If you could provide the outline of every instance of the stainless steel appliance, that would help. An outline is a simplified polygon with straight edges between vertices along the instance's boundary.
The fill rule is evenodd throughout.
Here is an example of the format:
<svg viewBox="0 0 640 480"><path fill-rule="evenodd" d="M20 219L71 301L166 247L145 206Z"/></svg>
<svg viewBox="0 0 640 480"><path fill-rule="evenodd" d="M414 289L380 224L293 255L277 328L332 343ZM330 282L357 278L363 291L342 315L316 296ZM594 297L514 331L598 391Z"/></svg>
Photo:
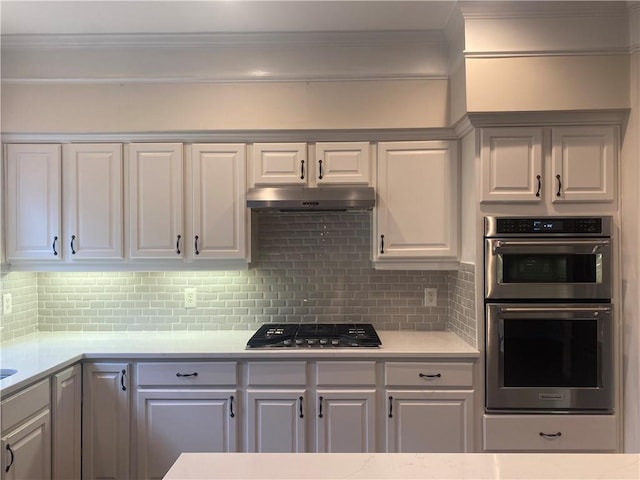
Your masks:
<svg viewBox="0 0 640 480"><path fill-rule="evenodd" d="M611 298L611 217L561 217L523 218L485 217L485 299L579 299L590 300Z"/></svg>
<svg viewBox="0 0 640 480"><path fill-rule="evenodd" d="M614 397L612 281L612 217L485 217L485 347L486 390L485 407L488 412L569 412L612 413Z"/></svg>
<svg viewBox="0 0 640 480"><path fill-rule="evenodd" d="M371 210L375 205L376 194L372 187L358 186L330 187L313 188L293 186L285 186L281 187L257 187L249 189L247 193L247 207L256 210L289 211L328 211Z"/></svg>
<svg viewBox="0 0 640 480"><path fill-rule="evenodd" d="M261 348L312 348L379 347L381 342L373 325L364 323L304 324L269 323L263 325L255 332L246 345L246 349Z"/></svg>
<svg viewBox="0 0 640 480"><path fill-rule="evenodd" d="M570 411L609 413L613 407L613 362L612 341L613 337L612 308L611 304L587 304L502 303L486 305L486 410L511 412Z"/></svg>

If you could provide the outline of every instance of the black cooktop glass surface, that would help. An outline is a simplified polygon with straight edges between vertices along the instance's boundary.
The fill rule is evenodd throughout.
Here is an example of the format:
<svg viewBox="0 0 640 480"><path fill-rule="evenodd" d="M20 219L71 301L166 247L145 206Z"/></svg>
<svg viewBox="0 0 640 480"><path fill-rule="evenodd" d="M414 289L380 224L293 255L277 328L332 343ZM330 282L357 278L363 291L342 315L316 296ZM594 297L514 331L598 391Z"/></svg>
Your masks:
<svg viewBox="0 0 640 480"><path fill-rule="evenodd" d="M270 323L261 326L248 341L247 348L268 348L283 347L314 348L379 347L381 342L372 324L356 323L288 324L278 323Z"/></svg>

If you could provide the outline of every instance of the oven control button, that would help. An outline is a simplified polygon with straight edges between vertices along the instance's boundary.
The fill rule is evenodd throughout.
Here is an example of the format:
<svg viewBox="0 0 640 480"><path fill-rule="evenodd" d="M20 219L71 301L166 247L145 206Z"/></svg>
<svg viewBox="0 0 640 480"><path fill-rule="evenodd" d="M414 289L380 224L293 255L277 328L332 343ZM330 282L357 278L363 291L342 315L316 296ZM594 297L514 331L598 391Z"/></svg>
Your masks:
<svg viewBox="0 0 640 480"><path fill-rule="evenodd" d="M322 345L327 345L328 343L328 339L320 339L319 343Z"/></svg>
<svg viewBox="0 0 640 480"><path fill-rule="evenodd" d="M337 339L332 339L331 342L332 345L337 346L339 344L339 340Z"/></svg>
<svg viewBox="0 0 640 480"><path fill-rule="evenodd" d="M307 343L310 345L314 345L317 344L317 339L307 339Z"/></svg>
<svg viewBox="0 0 640 480"><path fill-rule="evenodd" d="M283 341L283 344L286 346L290 346L292 345L292 341L291 339L287 339Z"/></svg>
<svg viewBox="0 0 640 480"><path fill-rule="evenodd" d="M305 342L301 339L296 339L295 341L296 345L301 345Z"/></svg>

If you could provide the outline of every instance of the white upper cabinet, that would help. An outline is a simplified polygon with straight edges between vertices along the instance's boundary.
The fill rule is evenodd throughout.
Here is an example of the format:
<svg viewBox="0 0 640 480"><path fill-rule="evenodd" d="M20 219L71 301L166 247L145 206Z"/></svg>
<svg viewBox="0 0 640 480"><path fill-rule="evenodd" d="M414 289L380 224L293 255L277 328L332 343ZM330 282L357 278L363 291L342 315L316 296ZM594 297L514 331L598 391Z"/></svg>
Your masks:
<svg viewBox="0 0 640 480"><path fill-rule="evenodd" d="M9 262L16 260L62 261L61 170L61 145L43 144L30 145L26 144L11 144L6 146L7 173L6 194L7 221L6 236L6 257Z"/></svg>
<svg viewBox="0 0 640 480"><path fill-rule="evenodd" d="M542 180L543 171L542 128L507 127L486 129L482 130L481 141L481 193L483 202L541 202L543 189Z"/></svg>
<svg viewBox="0 0 640 480"><path fill-rule="evenodd" d="M377 268L384 268L385 261L411 260L401 266L408 268L418 268L419 260L456 260L458 255L458 189L458 159L456 142L442 141L423 141L419 142L382 142L378 147L377 196L377 209L373 257Z"/></svg>
<svg viewBox="0 0 640 480"><path fill-rule="evenodd" d="M68 144L63 147L63 170L64 239L63 244L65 259L123 259L123 177L122 148L121 144Z"/></svg>
<svg viewBox="0 0 640 480"><path fill-rule="evenodd" d="M325 185L370 185L372 164L371 146L369 142L319 142L314 145L309 145L305 143L257 143L252 146L251 164L252 184L256 186L290 186L294 185L315 187Z"/></svg>
<svg viewBox="0 0 640 480"><path fill-rule="evenodd" d="M481 202L486 203L496 202L554 204L565 202L606 203L616 199L617 126L574 126L549 128L531 127L486 128L482 130L480 150L481 170Z"/></svg>
<svg viewBox="0 0 640 480"><path fill-rule="evenodd" d="M252 163L254 184L259 186L278 185L306 185L309 177L309 166L306 143L255 143L253 147Z"/></svg>
<svg viewBox="0 0 640 480"><path fill-rule="evenodd" d="M369 186L371 182L371 161L370 144L366 142L320 142L315 144L315 177L318 185L329 184L352 184Z"/></svg>
<svg viewBox="0 0 640 480"><path fill-rule="evenodd" d="M615 198L617 151L617 135L614 127L560 127L552 129L551 179L555 183L552 198L553 203L566 201L587 202L612 202Z"/></svg>
<svg viewBox="0 0 640 480"><path fill-rule="evenodd" d="M153 144L129 144L128 156L129 232L129 254L131 259L182 259L184 255L183 188L183 145L179 143L163 143Z"/></svg>
<svg viewBox="0 0 640 480"><path fill-rule="evenodd" d="M246 195L246 148L244 144L195 144L188 147L187 160L190 166L190 177L187 183L187 191L191 204L190 212L191 226L190 240L194 259L246 258L247 254L246 227L247 220Z"/></svg>

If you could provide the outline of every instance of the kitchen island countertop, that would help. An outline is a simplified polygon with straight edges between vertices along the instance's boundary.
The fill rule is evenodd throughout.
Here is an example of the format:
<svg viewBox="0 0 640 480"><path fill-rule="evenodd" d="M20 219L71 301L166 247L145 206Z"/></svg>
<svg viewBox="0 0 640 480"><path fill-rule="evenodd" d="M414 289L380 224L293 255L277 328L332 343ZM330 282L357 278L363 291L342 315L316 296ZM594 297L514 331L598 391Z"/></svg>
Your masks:
<svg viewBox="0 0 640 480"><path fill-rule="evenodd" d="M6 396L34 382L83 359L109 360L126 359L136 360L171 359L246 359L273 359L282 358L323 359L390 358L411 360L430 358L477 358L480 352L466 343L453 333L442 331L427 332L405 331L377 331L383 343L380 348L325 348L245 349L246 342L253 332L248 330L238 331L221 331L194 332L159 332L153 331L119 332L39 332L0 344L0 368L17 369L17 373L0 381L0 395Z"/></svg>
<svg viewBox="0 0 640 480"><path fill-rule="evenodd" d="M183 453L167 473L163 480L245 479L277 480L298 479L320 480L337 479L395 479L400 480L419 479L458 480L467 479L480 480L484 479L571 480L637 480L640 476L640 454L493 454L489 453L473 454L391 454L385 453L361 454L308 453Z"/></svg>

